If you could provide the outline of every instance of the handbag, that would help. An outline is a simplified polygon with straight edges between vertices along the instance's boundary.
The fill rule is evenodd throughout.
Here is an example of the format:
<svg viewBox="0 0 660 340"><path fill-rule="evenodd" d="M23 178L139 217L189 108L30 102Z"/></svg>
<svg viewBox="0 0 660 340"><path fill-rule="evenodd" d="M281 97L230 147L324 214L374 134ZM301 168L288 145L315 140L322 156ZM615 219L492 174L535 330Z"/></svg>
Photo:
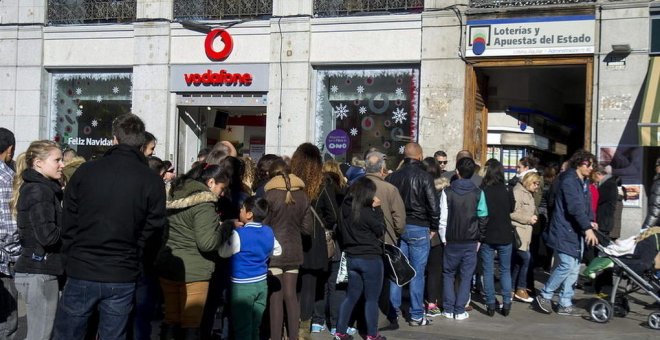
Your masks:
<svg viewBox="0 0 660 340"><path fill-rule="evenodd" d="M344 252L342 252L341 255L341 261L340 259L338 274L336 280L336 284L347 283L348 281L348 275L347 260L346 256Z"/></svg>
<svg viewBox="0 0 660 340"><path fill-rule="evenodd" d="M385 267L385 272L389 279L400 287L402 287L409 283L416 275L416 272L410 264L408 259L398 247L383 242L383 246ZM389 235L389 230L386 229ZM390 237L394 238L390 234Z"/></svg>
<svg viewBox="0 0 660 340"><path fill-rule="evenodd" d="M325 232L325 237L327 252L327 256L328 258L332 258L335 254L336 251L336 247L334 237L334 232L330 230L326 229L324 224L320 217L317 213L314 208L310 206L310 209L314 216Z"/></svg>

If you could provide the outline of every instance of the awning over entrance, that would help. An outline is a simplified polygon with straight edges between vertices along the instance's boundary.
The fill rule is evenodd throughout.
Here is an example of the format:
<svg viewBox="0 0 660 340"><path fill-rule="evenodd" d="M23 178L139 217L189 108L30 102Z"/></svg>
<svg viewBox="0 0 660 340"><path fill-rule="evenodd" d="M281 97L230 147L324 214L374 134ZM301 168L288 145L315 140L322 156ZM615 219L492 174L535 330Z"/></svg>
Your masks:
<svg viewBox="0 0 660 340"><path fill-rule="evenodd" d="M638 124L640 140L639 142L641 146L660 146L660 61L660 57L652 57L649 64L646 81L646 85L643 94L643 98L640 116L640 120Z"/></svg>

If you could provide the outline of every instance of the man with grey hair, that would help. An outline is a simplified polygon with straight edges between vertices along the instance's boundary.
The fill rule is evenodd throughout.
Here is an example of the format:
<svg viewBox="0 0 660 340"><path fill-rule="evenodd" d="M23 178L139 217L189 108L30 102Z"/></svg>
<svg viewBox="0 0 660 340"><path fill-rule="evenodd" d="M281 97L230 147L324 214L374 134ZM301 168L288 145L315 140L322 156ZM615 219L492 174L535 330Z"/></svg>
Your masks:
<svg viewBox="0 0 660 340"><path fill-rule="evenodd" d="M406 219L405 206L397 188L383 179L388 175L386 167L385 155L377 150L368 154L365 159L366 163L366 177L373 181L376 186L376 191L375 195L381 200L381 207L383 211L386 229L385 242L389 244L398 245L398 238L404 231Z"/></svg>

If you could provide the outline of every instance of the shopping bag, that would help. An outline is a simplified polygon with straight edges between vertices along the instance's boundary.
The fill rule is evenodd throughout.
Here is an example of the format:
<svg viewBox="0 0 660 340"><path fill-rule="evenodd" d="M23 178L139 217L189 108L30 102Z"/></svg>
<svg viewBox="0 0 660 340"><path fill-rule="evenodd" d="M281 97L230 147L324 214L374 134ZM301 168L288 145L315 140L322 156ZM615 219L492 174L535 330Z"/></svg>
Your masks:
<svg viewBox="0 0 660 340"><path fill-rule="evenodd" d="M341 253L341 258L339 266L339 269L336 281L336 284L347 283L348 281L348 276L347 259L344 252Z"/></svg>

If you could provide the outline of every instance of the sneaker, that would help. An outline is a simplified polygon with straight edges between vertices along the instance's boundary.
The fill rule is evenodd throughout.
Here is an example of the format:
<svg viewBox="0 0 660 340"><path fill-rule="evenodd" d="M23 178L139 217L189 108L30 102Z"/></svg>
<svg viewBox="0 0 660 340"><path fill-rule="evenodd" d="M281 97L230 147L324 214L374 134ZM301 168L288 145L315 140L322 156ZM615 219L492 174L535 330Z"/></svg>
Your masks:
<svg viewBox="0 0 660 340"><path fill-rule="evenodd" d="M367 336L367 340L386 340L386 337L383 336L379 334L380 335L372 336Z"/></svg>
<svg viewBox="0 0 660 340"><path fill-rule="evenodd" d="M333 336L333 340L353 340L353 336L349 335L350 334L334 333Z"/></svg>
<svg viewBox="0 0 660 340"><path fill-rule="evenodd" d="M538 307L543 313L550 314L552 313L552 308L551 301L546 299L541 296L539 293L536 297L536 303Z"/></svg>
<svg viewBox="0 0 660 340"><path fill-rule="evenodd" d="M466 312L462 312L464 313L457 314L454 316L455 320L464 320L469 318L469 314Z"/></svg>
<svg viewBox="0 0 660 340"><path fill-rule="evenodd" d="M528 303L532 303L534 300L533 298L529 296L526 289L516 289L515 293L514 294L514 298L515 298L520 301Z"/></svg>
<svg viewBox="0 0 660 340"><path fill-rule="evenodd" d="M444 318L450 319L454 319L454 314L449 312L443 312L442 315Z"/></svg>
<svg viewBox="0 0 660 340"><path fill-rule="evenodd" d="M426 312L426 316L429 317L433 317L440 316L442 313L439 307L436 306L438 305L433 304L429 304L429 306Z"/></svg>
<svg viewBox="0 0 660 340"><path fill-rule="evenodd" d="M417 319L411 318L409 322L409 325L414 327L415 326L426 326L431 324L431 320L428 319L424 317Z"/></svg>
<svg viewBox="0 0 660 340"><path fill-rule="evenodd" d="M357 329L350 327L347 328L347 333L345 334L351 335L355 335L357 333ZM329 332L332 334L335 334L336 332L336 328L331 328Z"/></svg>
<svg viewBox="0 0 660 340"><path fill-rule="evenodd" d="M325 330L326 329L325 325L313 323L311 327L311 333L319 333Z"/></svg>
<svg viewBox="0 0 660 340"><path fill-rule="evenodd" d="M569 316L578 317L582 316L582 313L573 306L569 306L565 307L559 306L557 312L558 315Z"/></svg>

